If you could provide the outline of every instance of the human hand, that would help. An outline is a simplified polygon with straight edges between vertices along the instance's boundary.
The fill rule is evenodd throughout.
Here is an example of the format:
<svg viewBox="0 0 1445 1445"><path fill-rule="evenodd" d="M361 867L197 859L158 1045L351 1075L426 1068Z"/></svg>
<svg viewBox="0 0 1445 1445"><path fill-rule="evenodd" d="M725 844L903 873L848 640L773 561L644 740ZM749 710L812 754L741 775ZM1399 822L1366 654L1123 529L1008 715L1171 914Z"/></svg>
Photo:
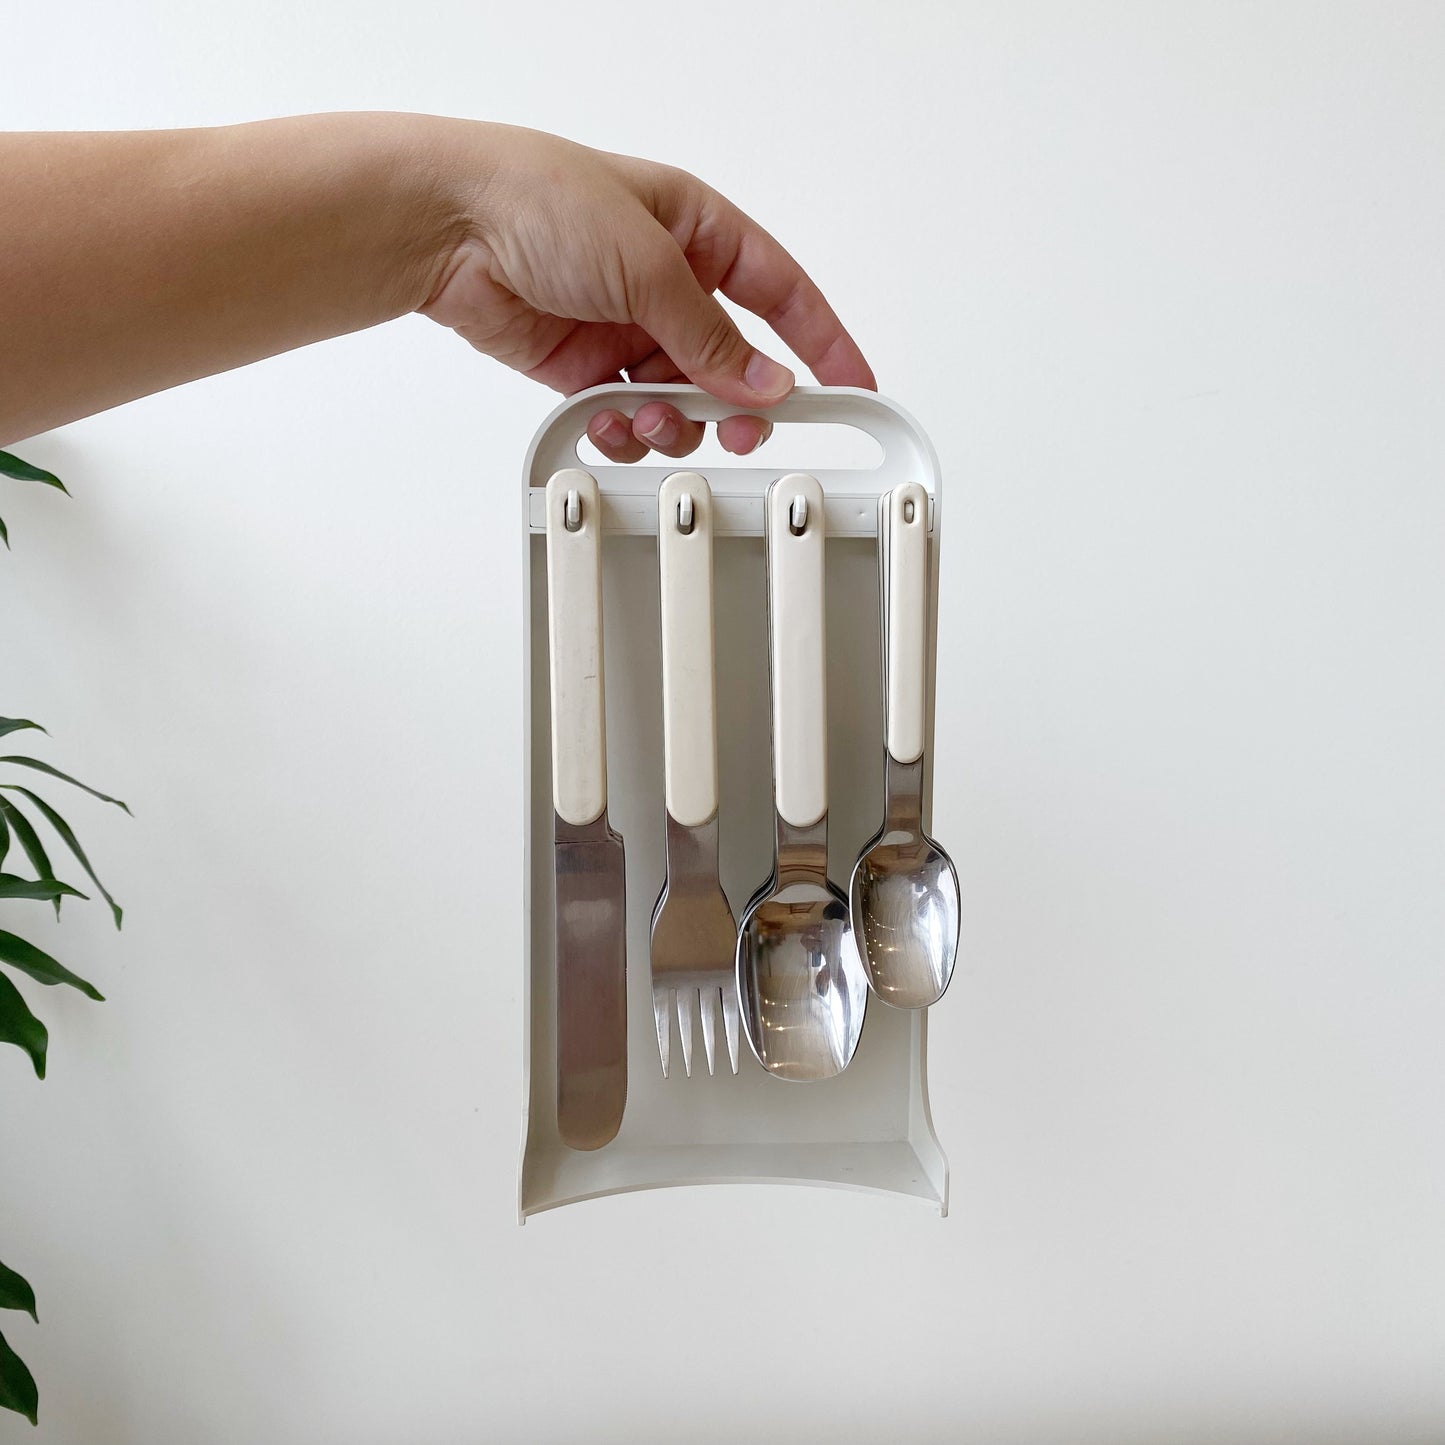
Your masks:
<svg viewBox="0 0 1445 1445"><path fill-rule="evenodd" d="M731 406L761 412L789 393L792 374L744 340L713 292L760 316L824 384L873 387L872 371L814 283L778 243L725 198L685 172L512 127L419 115L340 113L172 131L0 134L0 337L0 445L157 391L418 311L454 328L478 349L565 393L619 379L652 384L689 379ZM703 428L671 406L651 402L631 417L609 409L592 418L588 434L605 455L624 464L654 450L679 457L696 447ZM735 454L751 451L770 429L759 415L731 415L718 424L719 441Z"/></svg>
<svg viewBox="0 0 1445 1445"><path fill-rule="evenodd" d="M625 377L637 383L694 382L728 404L763 409L783 399L795 384L792 372L749 344L712 293L719 291L768 323L823 384L875 387L871 369L816 285L778 242L720 194L685 172L643 160L600 152L536 131L463 122L440 122L452 212L450 248L422 313L454 329L474 347L564 394ZM615 408L601 411L589 421L589 438L610 461L632 463L652 451L683 457L700 443L704 427L668 404L651 401L630 417ZM772 424L754 415L733 415L718 423L718 439L727 451L745 455L767 438Z"/></svg>

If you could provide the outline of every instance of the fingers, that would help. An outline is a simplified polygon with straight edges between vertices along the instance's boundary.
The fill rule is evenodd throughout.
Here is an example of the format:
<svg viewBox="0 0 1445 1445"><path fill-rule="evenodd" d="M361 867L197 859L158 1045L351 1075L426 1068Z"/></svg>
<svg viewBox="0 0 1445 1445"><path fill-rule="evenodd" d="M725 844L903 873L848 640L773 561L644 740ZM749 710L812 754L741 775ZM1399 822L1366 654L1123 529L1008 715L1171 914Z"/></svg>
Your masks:
<svg viewBox="0 0 1445 1445"><path fill-rule="evenodd" d="M691 177L681 175L680 184L665 191L663 221L676 236L705 284L715 288L766 322L822 384L877 388L872 369L817 285L787 250L771 235L726 198Z"/></svg>
<svg viewBox="0 0 1445 1445"><path fill-rule="evenodd" d="M588 436L607 460L624 465L637 463L652 450L677 459L692 453L701 442L706 428L666 402L650 402L640 407L633 418L613 407L598 411L588 423ZM615 367L619 356L626 362L628 381L642 386L684 381L683 371L665 351L649 345L637 346L637 328L628 328L621 342L599 327L571 337L561 351L568 352L567 367L585 376L584 386L619 379ZM722 419L716 428L719 442L726 451L739 456L751 452L771 434L772 424L755 416L735 416ZM546 379L557 381L556 371Z"/></svg>
<svg viewBox="0 0 1445 1445"><path fill-rule="evenodd" d="M689 419L672 406L661 402L649 402L639 408L632 421L632 434L652 449L670 457L681 457L693 452L704 437L704 424Z"/></svg>
<svg viewBox="0 0 1445 1445"><path fill-rule="evenodd" d="M703 423L689 418L667 402L655 401L643 404L631 419L617 409L606 409L592 418L588 430L591 440L609 460L627 465L638 461L650 450L675 458L687 456L701 443L705 430ZM722 419L717 426L718 441L727 452L742 456L754 450L771 433L772 424L756 416L733 416ZM641 385L679 382L686 379L680 367L664 350L654 349L627 366L628 381Z"/></svg>
<svg viewBox="0 0 1445 1445"><path fill-rule="evenodd" d="M588 424L588 436L600 452L610 461L621 464L632 464L641 460L648 452L648 445L634 436L630 419L620 411L608 409L593 416Z"/></svg>
<svg viewBox="0 0 1445 1445"><path fill-rule="evenodd" d="M702 423L689 419L670 404L655 401L644 404L632 418L612 407L593 415L588 425L588 437L610 462L627 465L641 461L652 450L675 459L691 454L702 441L705 429ZM717 437L724 450L739 456L752 452L771 434L772 424L763 418L748 415L723 418L717 425Z"/></svg>
<svg viewBox="0 0 1445 1445"><path fill-rule="evenodd" d="M719 285L723 293L764 320L810 369L821 384L877 389L871 367L817 286L777 241L741 216L747 227L741 238L737 258Z"/></svg>
<svg viewBox="0 0 1445 1445"><path fill-rule="evenodd" d="M756 449L771 435L773 424L764 418L748 415L726 417L717 423L717 435L720 445L727 451L736 455L745 455Z"/></svg>
<svg viewBox="0 0 1445 1445"><path fill-rule="evenodd" d="M658 227L657 244L649 248L635 277L636 298L633 318L675 362L688 379L723 400L740 406L762 407L774 404L788 394L794 383L793 373L749 344L720 304L700 283L681 248L670 234Z"/></svg>

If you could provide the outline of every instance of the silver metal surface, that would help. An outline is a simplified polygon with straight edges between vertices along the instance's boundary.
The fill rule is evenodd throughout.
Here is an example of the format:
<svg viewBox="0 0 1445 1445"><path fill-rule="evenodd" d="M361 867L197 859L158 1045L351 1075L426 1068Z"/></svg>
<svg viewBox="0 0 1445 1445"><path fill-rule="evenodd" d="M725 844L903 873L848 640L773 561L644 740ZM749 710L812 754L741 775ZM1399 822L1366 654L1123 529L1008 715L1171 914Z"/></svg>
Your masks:
<svg viewBox="0 0 1445 1445"><path fill-rule="evenodd" d="M789 1081L818 1082L838 1075L852 1059L864 1026L868 983L854 941L847 900L827 876L827 812L807 827L791 825L775 810L775 846L773 872L751 897L739 928L736 950L736 981L743 1026L753 1053L768 1072ZM789 508L789 530L801 536L809 521L806 499L799 496ZM769 686L777 687L778 640L773 633L769 600Z"/></svg>
<svg viewBox="0 0 1445 1445"><path fill-rule="evenodd" d="M960 895L956 872L950 857L922 829L923 758L904 765L885 751L885 818L878 832L865 844L851 876L849 895L852 922L871 986L881 1000L899 1008L925 1008L939 1000L948 986L956 961L960 922Z"/></svg>
<svg viewBox="0 0 1445 1445"><path fill-rule="evenodd" d="M732 1074L739 1071L739 1010L734 967L737 934L735 920L718 878L718 815L695 829L678 824L666 810L666 879L652 913L651 934L652 997L663 1075L670 1075L672 1016L677 1015L679 1040L685 1071L690 1077L694 1015L700 1019L708 1072L715 1073L715 1005L720 1006Z"/></svg>
<svg viewBox="0 0 1445 1445"><path fill-rule="evenodd" d="M898 1008L917 1009L931 1006L942 997L954 972L960 931L960 894L956 870L948 854L924 832L922 797L926 751L907 764L896 760L885 747L885 805L882 826L862 848L849 882L850 916L871 987L880 999ZM887 510L890 493L879 500L880 609L885 735L889 692L889 585L890 545Z"/></svg>
<svg viewBox="0 0 1445 1445"><path fill-rule="evenodd" d="M737 986L744 1029L755 1056L770 1073L786 1080L812 1082L834 1077L848 1065L857 1047L865 1016L868 984L854 943L846 898L827 878L827 816L807 829L797 829L777 817L774 872L754 895L743 918L737 945Z"/></svg>
<svg viewBox="0 0 1445 1445"><path fill-rule="evenodd" d="M557 1012L557 1114L559 1135L566 1145L579 1150L597 1149L615 1137L622 1121L627 1089L627 1037L624 850L622 839L610 828L605 810L595 821L581 826L569 824L554 813L556 1002Z"/></svg>

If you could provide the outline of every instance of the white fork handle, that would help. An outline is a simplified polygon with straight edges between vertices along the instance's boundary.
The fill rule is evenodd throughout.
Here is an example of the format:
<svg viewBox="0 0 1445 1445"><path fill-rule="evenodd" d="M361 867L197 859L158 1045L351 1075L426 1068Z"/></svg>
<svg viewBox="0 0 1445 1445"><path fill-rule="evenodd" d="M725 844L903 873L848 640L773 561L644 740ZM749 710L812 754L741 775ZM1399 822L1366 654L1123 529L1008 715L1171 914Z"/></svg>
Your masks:
<svg viewBox="0 0 1445 1445"><path fill-rule="evenodd" d="M923 486L912 482L897 486L881 500L880 541L887 635L885 640L886 742L888 753L899 763L913 763L923 754L925 743L928 552L928 498Z"/></svg>
<svg viewBox="0 0 1445 1445"><path fill-rule="evenodd" d="M556 814L569 824L582 825L596 820L606 809L605 717L601 614L601 523L599 490L593 476L572 467L555 473L546 486L548 609L550 663L553 794ZM568 527L569 496L573 503L574 530Z"/></svg>
<svg viewBox="0 0 1445 1445"><path fill-rule="evenodd" d="M777 814L793 827L804 828L817 823L827 812L826 642L824 603L824 493L816 478L795 472L772 483L766 499L766 519L775 803ZM802 531L795 534L792 524L805 509Z"/></svg>
<svg viewBox="0 0 1445 1445"><path fill-rule="evenodd" d="M684 827L697 827L711 819L718 809L713 592L713 504L709 483L696 472L680 472L665 479L659 491L658 543L661 610L665 793L667 812Z"/></svg>

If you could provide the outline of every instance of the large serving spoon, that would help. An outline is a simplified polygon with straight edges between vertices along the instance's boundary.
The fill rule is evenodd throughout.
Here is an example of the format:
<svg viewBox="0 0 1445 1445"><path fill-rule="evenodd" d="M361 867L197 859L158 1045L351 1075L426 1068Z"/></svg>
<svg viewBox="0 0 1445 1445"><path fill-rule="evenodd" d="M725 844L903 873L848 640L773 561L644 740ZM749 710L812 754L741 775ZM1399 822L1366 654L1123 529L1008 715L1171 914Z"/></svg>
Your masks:
<svg viewBox="0 0 1445 1445"><path fill-rule="evenodd" d="M958 947L960 903L958 882L952 859L923 830L922 803L926 725L926 667L928 632L928 497L922 485L905 482L880 499L879 542L885 708L885 811L882 826L863 848L849 883L851 919L873 991L884 1001L899 1008L922 1009L941 999L953 973Z"/></svg>
<svg viewBox="0 0 1445 1445"><path fill-rule="evenodd" d="M757 890L744 915L738 937L737 982L743 1026L754 1055L771 1074L792 1081L820 1081L840 1073L854 1055L863 1026L868 984L855 946L846 898L827 878L827 791L824 593L824 505L822 488L815 478L791 473L770 485L765 505L774 789L776 824L774 866L770 878Z"/></svg>

